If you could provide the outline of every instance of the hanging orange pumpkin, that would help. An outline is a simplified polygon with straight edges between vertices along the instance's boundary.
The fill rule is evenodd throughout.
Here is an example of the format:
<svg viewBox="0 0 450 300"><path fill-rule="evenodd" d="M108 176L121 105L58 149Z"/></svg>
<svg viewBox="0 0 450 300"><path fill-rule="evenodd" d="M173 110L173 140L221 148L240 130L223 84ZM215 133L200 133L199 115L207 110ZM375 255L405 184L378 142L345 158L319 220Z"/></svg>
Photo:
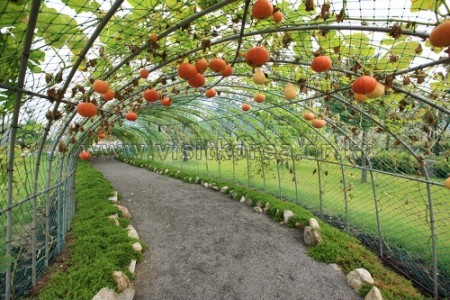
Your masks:
<svg viewBox="0 0 450 300"><path fill-rule="evenodd" d="M279 23L281 22L283 18L283 14L279 11L278 11L274 13L273 14L273 19L275 23Z"/></svg>
<svg viewBox="0 0 450 300"><path fill-rule="evenodd" d="M84 150L85 151L80 152L78 157L82 160L86 160L90 158L91 156L91 155L88 151Z"/></svg>
<svg viewBox="0 0 450 300"><path fill-rule="evenodd" d="M307 112L303 114L305 115L303 116L305 120L311 121L314 120L315 117L313 113L311 112Z"/></svg>
<svg viewBox="0 0 450 300"><path fill-rule="evenodd" d="M77 113L84 117L92 117L96 115L97 113L97 108L94 104L86 102L82 102L77 105Z"/></svg>
<svg viewBox="0 0 450 300"><path fill-rule="evenodd" d="M110 89L109 88L108 92L107 92L104 94L102 96L105 101L109 101L114 99L115 97L115 91Z"/></svg>
<svg viewBox="0 0 450 300"><path fill-rule="evenodd" d="M358 94L367 94L371 92L376 88L377 84L377 80L374 77L365 75L358 78L353 82L352 87L353 91Z"/></svg>
<svg viewBox="0 0 450 300"><path fill-rule="evenodd" d="M205 93L205 96L209 98L215 97L217 94L217 93L214 88L210 88L212 89L208 89Z"/></svg>
<svg viewBox="0 0 450 300"><path fill-rule="evenodd" d="M205 78L203 74L202 73L198 73L197 76L189 80L188 79L188 84L193 87L202 87L205 83Z"/></svg>
<svg viewBox="0 0 450 300"><path fill-rule="evenodd" d="M134 121L136 120L138 116L135 112L130 111L125 114L125 118L130 121Z"/></svg>
<svg viewBox="0 0 450 300"><path fill-rule="evenodd" d="M204 58L199 58L201 59L198 59L195 65L198 71L198 72L203 74L206 69L207 69L209 65L208 61Z"/></svg>
<svg viewBox="0 0 450 300"><path fill-rule="evenodd" d="M227 65L224 70L221 71L221 75L224 77L228 77L228 76L232 75L233 71L232 67L229 65Z"/></svg>
<svg viewBox="0 0 450 300"><path fill-rule="evenodd" d="M257 93L253 96L255 97L253 98L255 102L260 103L264 102L265 100L265 95L262 93Z"/></svg>
<svg viewBox="0 0 450 300"><path fill-rule="evenodd" d="M102 80L95 80L93 84L93 87L94 91L99 92L97 93L103 94L109 91L109 86L107 82Z"/></svg>
<svg viewBox="0 0 450 300"><path fill-rule="evenodd" d="M259 67L263 65L269 60L269 56L270 56L269 52L265 47L261 46L258 46L248 49L245 55L245 60L247 64L254 68Z"/></svg>
<svg viewBox="0 0 450 300"><path fill-rule="evenodd" d="M319 73L322 72L329 70L331 68L332 64L331 58L327 56L323 55L324 56L319 56L314 58L311 64L311 66L312 70Z"/></svg>
<svg viewBox="0 0 450 300"><path fill-rule="evenodd" d="M98 134L98 138L100 139L104 139L106 136L107 135L103 132L99 132Z"/></svg>
<svg viewBox="0 0 450 300"><path fill-rule="evenodd" d="M256 0L252 7L252 14L253 18L258 19L264 19L268 18L272 15L273 11L273 7L269 0Z"/></svg>
<svg viewBox="0 0 450 300"><path fill-rule="evenodd" d="M247 104L248 103L244 103L241 105L241 109L244 111L249 111L251 109L251 105Z"/></svg>
<svg viewBox="0 0 450 300"><path fill-rule="evenodd" d="M445 47L450 46L450 20L446 20L434 28L430 34L429 39L430 44L435 47Z"/></svg>
<svg viewBox="0 0 450 300"><path fill-rule="evenodd" d="M141 78L145 79L148 78L149 74L149 71L145 69L141 69L139 73Z"/></svg>
<svg viewBox="0 0 450 300"><path fill-rule="evenodd" d="M168 97L164 97L161 101L161 105L168 107L170 107L172 104L172 100Z"/></svg>
<svg viewBox="0 0 450 300"><path fill-rule="evenodd" d="M227 64L223 59L218 58L214 58L210 60L209 65L210 69L215 72L220 72L224 70L226 68Z"/></svg>
<svg viewBox="0 0 450 300"><path fill-rule="evenodd" d="M198 72L197 67L196 69L195 65L188 63L181 63L178 68L178 76L185 80L189 80L197 76Z"/></svg>
<svg viewBox="0 0 450 300"><path fill-rule="evenodd" d="M152 89L148 89L144 91L144 99L148 102L153 102L157 101L160 97L160 95L158 91Z"/></svg>
<svg viewBox="0 0 450 300"><path fill-rule="evenodd" d="M322 128L326 126L326 121L322 119L313 119L312 122L312 126L315 128Z"/></svg>

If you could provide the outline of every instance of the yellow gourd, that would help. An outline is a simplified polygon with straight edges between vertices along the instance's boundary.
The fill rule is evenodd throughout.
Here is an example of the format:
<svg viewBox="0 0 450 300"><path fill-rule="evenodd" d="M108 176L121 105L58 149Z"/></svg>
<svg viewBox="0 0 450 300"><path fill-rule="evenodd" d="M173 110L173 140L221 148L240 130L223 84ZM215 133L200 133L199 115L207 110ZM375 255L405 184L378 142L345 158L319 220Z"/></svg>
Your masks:
<svg viewBox="0 0 450 300"><path fill-rule="evenodd" d="M368 98L372 99L377 98L384 95L385 91L385 86L382 84L378 82L377 83L376 88L371 92L366 95Z"/></svg>
<svg viewBox="0 0 450 300"><path fill-rule="evenodd" d="M287 84L286 85L284 91L284 95L286 99L291 100L296 98L297 92L293 84L289 83Z"/></svg>
<svg viewBox="0 0 450 300"><path fill-rule="evenodd" d="M253 82L256 84L264 84L266 79L265 75L262 70L261 68L255 68L255 73L253 75Z"/></svg>

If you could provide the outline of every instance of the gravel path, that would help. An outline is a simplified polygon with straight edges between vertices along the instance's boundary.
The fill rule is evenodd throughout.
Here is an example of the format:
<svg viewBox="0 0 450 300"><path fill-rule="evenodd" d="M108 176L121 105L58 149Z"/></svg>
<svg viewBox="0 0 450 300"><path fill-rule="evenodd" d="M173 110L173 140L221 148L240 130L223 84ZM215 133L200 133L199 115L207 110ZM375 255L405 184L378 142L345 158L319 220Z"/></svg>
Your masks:
<svg viewBox="0 0 450 300"><path fill-rule="evenodd" d="M94 167L101 171L123 197L122 204L129 209L133 217L132 223L137 230L142 240L149 246L136 270L136 281L137 299L265 299L346 299L361 299L346 285L344 275L328 265L315 261L307 256L299 231L281 226L265 215L257 213L245 205L233 200L228 196L198 185L190 184L125 164L111 159L99 158L94 161Z"/></svg>

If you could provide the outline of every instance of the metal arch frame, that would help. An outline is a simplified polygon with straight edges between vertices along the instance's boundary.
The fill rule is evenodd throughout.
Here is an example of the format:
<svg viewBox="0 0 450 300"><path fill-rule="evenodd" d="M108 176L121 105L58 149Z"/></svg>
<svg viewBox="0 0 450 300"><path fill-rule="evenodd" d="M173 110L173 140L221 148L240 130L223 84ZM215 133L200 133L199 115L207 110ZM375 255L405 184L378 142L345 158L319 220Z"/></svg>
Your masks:
<svg viewBox="0 0 450 300"><path fill-rule="evenodd" d="M9 209L12 205L13 195L13 177L16 139L19 115L21 104L22 93L17 91L14 106L14 110L10 130L9 149L7 167L7 205ZM27 69L27 65L34 35L34 30L36 26L41 0L33 0L31 4L29 17L23 46L17 85L19 89L23 88ZM7 211L7 222L6 245L6 255L11 255L12 225L12 208ZM9 300L11 296L11 264L8 264L5 274L5 294L6 300ZM36 226L36 221L35 216L33 218L32 231ZM34 215L36 214L36 204L33 202ZM33 240L33 245L35 249L36 238L34 235ZM35 251L32 256L35 257Z"/></svg>

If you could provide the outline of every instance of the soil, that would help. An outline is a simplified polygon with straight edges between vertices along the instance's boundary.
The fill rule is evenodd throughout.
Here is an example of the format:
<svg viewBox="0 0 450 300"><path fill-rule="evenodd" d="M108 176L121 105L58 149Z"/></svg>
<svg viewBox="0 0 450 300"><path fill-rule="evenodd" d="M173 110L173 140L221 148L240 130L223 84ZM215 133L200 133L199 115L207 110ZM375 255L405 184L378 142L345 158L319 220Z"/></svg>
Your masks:
<svg viewBox="0 0 450 300"><path fill-rule="evenodd" d="M189 184L107 158L94 159L94 167L100 170L122 196L121 204L127 207L133 216L132 223L137 230L141 239L148 247L136 269L136 281L137 299L313 299L360 299L346 283L344 274L334 269L329 265L315 261L308 256L299 230L287 228L275 222L266 215L255 212L249 207L222 193L193 184Z"/></svg>

